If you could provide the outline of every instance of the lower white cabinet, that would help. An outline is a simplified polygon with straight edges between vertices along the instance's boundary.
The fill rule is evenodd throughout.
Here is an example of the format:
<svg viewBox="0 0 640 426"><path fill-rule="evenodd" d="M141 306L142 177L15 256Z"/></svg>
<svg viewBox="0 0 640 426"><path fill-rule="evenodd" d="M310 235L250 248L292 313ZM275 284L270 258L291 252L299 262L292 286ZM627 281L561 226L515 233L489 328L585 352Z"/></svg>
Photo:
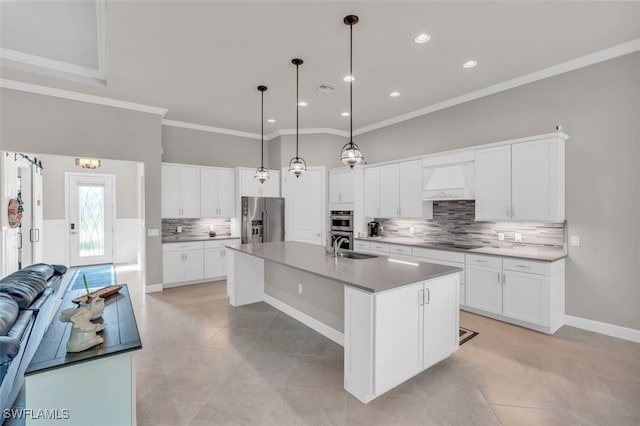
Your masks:
<svg viewBox="0 0 640 426"><path fill-rule="evenodd" d="M204 279L204 265L203 242L190 242L188 243L177 243L163 244L163 281L164 285L200 280Z"/></svg>
<svg viewBox="0 0 640 426"><path fill-rule="evenodd" d="M370 294L345 285L345 340L351 343L345 346L345 388L365 403L396 386L447 357L458 349L458 328L459 324L458 293L459 275L452 274L424 282L416 283L380 293ZM363 359L367 362L353 362Z"/></svg>
<svg viewBox="0 0 640 426"><path fill-rule="evenodd" d="M170 286L200 282L216 279L224 279L226 275L226 250L225 245L240 243L239 239L204 241L180 243L163 243L163 282L165 286Z"/></svg>
<svg viewBox="0 0 640 426"><path fill-rule="evenodd" d="M465 253L418 247L413 247L412 258L414 261L434 263L449 266L458 267L462 269L462 273L460 274L459 297L459 304L463 306L466 302L465 273Z"/></svg>
<svg viewBox="0 0 640 426"><path fill-rule="evenodd" d="M499 257L467 255L466 278L467 301L463 309L490 317L548 333L554 333L564 324L564 283L565 263L564 259L553 262L547 262ZM486 259L487 265L479 266L478 263ZM495 267L498 259L501 263L501 268Z"/></svg>

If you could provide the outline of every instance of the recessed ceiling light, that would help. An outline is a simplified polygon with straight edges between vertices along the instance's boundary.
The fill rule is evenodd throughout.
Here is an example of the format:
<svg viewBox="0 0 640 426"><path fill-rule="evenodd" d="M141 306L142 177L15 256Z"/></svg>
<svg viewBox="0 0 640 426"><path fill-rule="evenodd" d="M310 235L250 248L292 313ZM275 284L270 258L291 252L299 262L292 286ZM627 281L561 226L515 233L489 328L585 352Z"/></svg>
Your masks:
<svg viewBox="0 0 640 426"><path fill-rule="evenodd" d="M347 82L351 82L355 80L355 77L351 76L352 75L348 75L343 78L343 81Z"/></svg>
<svg viewBox="0 0 640 426"><path fill-rule="evenodd" d="M307 102L303 101L300 101L298 104L299 106L304 107L308 105Z"/></svg>
<svg viewBox="0 0 640 426"><path fill-rule="evenodd" d="M268 123L274 123L277 121L274 119L268 119L268 121L267 119Z"/></svg>
<svg viewBox="0 0 640 426"><path fill-rule="evenodd" d="M346 117L347 117L351 114L348 112L343 112L342 111L341 116Z"/></svg>
<svg viewBox="0 0 640 426"><path fill-rule="evenodd" d="M478 62L474 60L470 60L466 62L463 65L464 68L471 68L475 67L478 63Z"/></svg>
<svg viewBox="0 0 640 426"><path fill-rule="evenodd" d="M418 44L422 44L426 43L430 40L431 36L425 33L421 33L414 37L414 42Z"/></svg>
<svg viewBox="0 0 640 426"><path fill-rule="evenodd" d="M396 97L400 96L400 93L396 91L394 91L390 93L389 96L392 97Z"/></svg>

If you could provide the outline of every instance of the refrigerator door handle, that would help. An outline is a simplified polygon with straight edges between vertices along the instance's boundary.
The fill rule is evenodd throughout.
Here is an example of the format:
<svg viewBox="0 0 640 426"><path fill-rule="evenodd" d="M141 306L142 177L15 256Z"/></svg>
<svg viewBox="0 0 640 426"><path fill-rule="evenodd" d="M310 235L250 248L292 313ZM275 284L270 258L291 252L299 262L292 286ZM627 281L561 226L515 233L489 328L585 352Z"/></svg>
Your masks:
<svg viewBox="0 0 640 426"><path fill-rule="evenodd" d="M263 242L269 242L268 228L268 213L265 209L262 213L262 220L263 228L262 226L263 232Z"/></svg>

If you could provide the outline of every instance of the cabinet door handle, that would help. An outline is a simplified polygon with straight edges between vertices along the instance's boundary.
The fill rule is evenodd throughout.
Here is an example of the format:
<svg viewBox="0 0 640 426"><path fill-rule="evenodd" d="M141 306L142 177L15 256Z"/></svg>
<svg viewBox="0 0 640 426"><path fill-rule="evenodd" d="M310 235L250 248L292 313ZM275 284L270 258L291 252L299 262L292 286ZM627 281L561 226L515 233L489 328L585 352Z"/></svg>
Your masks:
<svg viewBox="0 0 640 426"><path fill-rule="evenodd" d="M516 216L515 210L513 206L511 208L511 214L512 218Z"/></svg>
<svg viewBox="0 0 640 426"><path fill-rule="evenodd" d="M500 284L501 282L500 277L501 279L500 275L502 274L498 273L497 276L497 283Z"/></svg>
<svg viewBox="0 0 640 426"><path fill-rule="evenodd" d="M510 214L510 210L508 206L506 209L506 216L508 217L512 216Z"/></svg>
<svg viewBox="0 0 640 426"><path fill-rule="evenodd" d="M431 289L427 288L425 290L426 303L425 301L426 304L430 304L430 290Z"/></svg>
<svg viewBox="0 0 640 426"><path fill-rule="evenodd" d="M424 305L424 290L422 289L420 289L418 295L418 304L419 306Z"/></svg>
<svg viewBox="0 0 640 426"><path fill-rule="evenodd" d="M506 279L506 275L507 274L503 273L503 285L507 286L505 285L507 285Z"/></svg>

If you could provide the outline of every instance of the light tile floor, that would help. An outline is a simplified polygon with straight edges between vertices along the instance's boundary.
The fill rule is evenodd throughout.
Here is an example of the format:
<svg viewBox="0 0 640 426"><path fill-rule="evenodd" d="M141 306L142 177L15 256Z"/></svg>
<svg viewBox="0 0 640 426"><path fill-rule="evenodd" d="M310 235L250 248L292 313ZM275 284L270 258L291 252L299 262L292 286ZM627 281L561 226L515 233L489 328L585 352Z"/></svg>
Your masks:
<svg viewBox="0 0 640 426"><path fill-rule="evenodd" d="M118 270L119 282L129 282L144 349L136 355L138 421L140 425L345 425L640 425L640 345L565 326L553 337L461 311L461 325L481 333L450 357L365 406L343 390L342 348L329 340L264 303L236 308L229 307L224 281L170 289L163 292L144 295L136 282L140 278L136 271Z"/></svg>

